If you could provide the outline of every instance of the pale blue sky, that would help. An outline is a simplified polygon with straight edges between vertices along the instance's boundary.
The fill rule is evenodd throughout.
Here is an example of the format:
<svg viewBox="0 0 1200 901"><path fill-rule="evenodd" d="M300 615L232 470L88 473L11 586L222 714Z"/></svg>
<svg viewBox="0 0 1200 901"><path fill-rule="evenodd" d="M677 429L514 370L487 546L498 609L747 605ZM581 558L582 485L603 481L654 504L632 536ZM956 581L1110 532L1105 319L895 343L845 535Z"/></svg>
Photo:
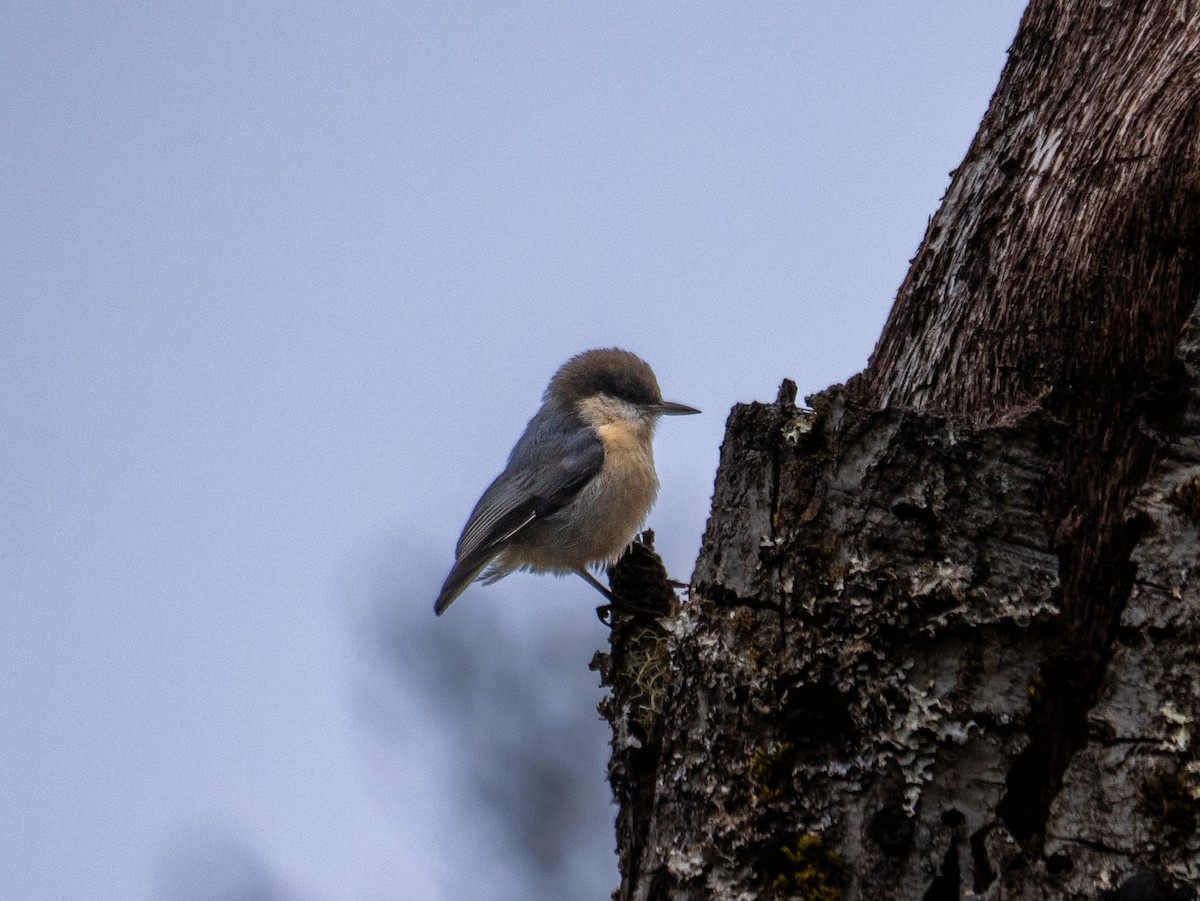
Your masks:
<svg viewBox="0 0 1200 901"><path fill-rule="evenodd" d="M430 611L463 520L537 405L546 380L563 360L586 347L624 345L654 365L666 397L703 408L705 415L664 421L657 446L663 492L650 520L672 574L686 579L699 547L726 413L735 401L770 400L784 375L812 393L864 366L913 251L987 104L1024 5L1018 2L513 3L440 1L424 3L10 3L0 37L0 661L0 897L37 901L260 898L348 901L548 898L572 885L585 897L605 897L616 877L591 652L606 640L583 582L521 576L466 592L440 621ZM527 798L521 736L580 765L563 790L585 799L581 839L552 852L504 818Z"/></svg>

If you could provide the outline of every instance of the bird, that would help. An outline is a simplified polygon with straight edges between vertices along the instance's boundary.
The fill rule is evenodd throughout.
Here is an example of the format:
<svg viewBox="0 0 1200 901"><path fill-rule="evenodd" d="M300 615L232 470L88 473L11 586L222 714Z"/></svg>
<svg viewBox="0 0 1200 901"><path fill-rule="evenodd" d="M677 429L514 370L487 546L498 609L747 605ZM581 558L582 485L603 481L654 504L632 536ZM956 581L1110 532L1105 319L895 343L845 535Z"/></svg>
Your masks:
<svg viewBox="0 0 1200 901"><path fill-rule="evenodd" d="M511 451L505 468L480 497L458 540L454 563L433 606L438 616L477 578L489 585L517 570L561 575L576 573L612 601L612 595L588 569L614 564L640 528L657 495L659 482L654 465L652 439L661 416L698 414L699 410L680 403L664 401L654 372L646 362L632 352L616 348L585 350L559 367L545 391L542 404Z"/></svg>

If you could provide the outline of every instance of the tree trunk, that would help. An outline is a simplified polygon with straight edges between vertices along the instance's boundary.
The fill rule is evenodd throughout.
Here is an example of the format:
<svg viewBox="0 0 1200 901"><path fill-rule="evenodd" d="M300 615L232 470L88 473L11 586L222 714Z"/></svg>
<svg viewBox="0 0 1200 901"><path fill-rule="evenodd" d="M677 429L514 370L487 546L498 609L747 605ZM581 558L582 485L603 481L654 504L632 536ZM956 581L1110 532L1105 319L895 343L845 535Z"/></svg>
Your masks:
<svg viewBox="0 0 1200 901"><path fill-rule="evenodd" d="M1188 2L1034 1L1025 14L990 110L928 229L867 370L797 407L787 382L775 403L738 406L730 414L709 522L689 599L664 618L618 615L611 658L600 661L614 693L605 711L613 723L622 901L725 899L1187 898L1200 882L1200 579L1200 322L1194 311L1200 289L1200 11Z"/></svg>

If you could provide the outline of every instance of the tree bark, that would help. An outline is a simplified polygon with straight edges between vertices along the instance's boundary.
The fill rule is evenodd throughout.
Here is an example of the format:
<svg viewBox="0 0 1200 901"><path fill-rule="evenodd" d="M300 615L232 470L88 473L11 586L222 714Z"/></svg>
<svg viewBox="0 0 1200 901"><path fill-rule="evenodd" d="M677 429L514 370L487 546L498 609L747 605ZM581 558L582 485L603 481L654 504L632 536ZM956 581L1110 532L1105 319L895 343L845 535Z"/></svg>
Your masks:
<svg viewBox="0 0 1200 901"><path fill-rule="evenodd" d="M1200 10L1188 2L1034 1L1025 14L990 109L928 230L866 371L797 407L787 382L775 403L737 406L730 415L706 534L688 599L664 618L619 616L611 657L600 661L614 695L605 710L614 728L613 784L617 800L623 901L726 899L1187 898L1200 883L1200 582L1194 578L1200 546L1200 141Z"/></svg>

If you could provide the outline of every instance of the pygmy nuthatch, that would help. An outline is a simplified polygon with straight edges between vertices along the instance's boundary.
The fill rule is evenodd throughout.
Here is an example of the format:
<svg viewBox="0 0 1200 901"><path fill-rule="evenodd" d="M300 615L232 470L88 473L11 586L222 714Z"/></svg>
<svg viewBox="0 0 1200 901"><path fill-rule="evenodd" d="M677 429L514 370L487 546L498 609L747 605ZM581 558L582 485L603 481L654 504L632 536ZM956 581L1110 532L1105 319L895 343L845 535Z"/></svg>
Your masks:
<svg viewBox="0 0 1200 901"><path fill-rule="evenodd" d="M476 505L457 544L456 559L434 606L438 615L487 567L481 579L489 584L517 570L578 574L607 596L609 592L587 571L590 565L614 563L634 537L655 499L659 485L653 461L652 438L659 416L700 413L692 407L664 401L651 367L631 352L615 349L590 350L574 357L560 368L547 386L542 405L511 452L506 468L490 485Z"/></svg>

